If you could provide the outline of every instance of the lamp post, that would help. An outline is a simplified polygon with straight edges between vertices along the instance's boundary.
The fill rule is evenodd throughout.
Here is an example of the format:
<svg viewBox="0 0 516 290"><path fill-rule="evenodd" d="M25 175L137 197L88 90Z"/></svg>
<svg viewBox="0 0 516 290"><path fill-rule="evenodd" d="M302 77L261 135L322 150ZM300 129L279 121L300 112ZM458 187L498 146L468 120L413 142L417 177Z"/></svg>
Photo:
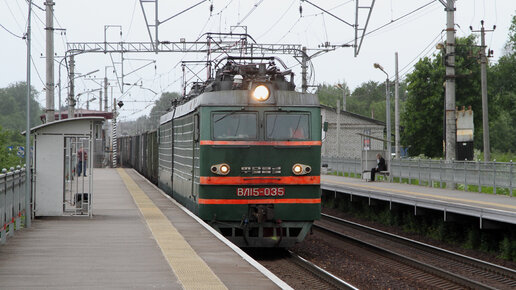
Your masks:
<svg viewBox="0 0 516 290"><path fill-rule="evenodd" d="M390 103L390 99L389 80L389 76L388 74L380 64L376 63L374 63L374 68L380 69L380 70L386 74L386 111L387 141L387 149L388 153L386 157L388 164L390 164L391 156L391 128Z"/></svg>
<svg viewBox="0 0 516 290"><path fill-rule="evenodd" d="M345 84L336 84L335 87L340 88L338 89L342 90L343 94L342 99L343 97L343 111L347 111L346 100L346 89Z"/></svg>

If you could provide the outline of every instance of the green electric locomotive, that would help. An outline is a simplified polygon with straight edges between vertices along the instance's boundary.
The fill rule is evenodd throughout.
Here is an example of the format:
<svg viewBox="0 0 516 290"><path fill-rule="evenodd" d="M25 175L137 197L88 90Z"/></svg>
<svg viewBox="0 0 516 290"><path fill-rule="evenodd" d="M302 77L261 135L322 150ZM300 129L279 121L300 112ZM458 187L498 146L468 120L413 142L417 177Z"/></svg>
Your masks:
<svg viewBox="0 0 516 290"><path fill-rule="evenodd" d="M287 247L303 240L310 230L313 221L320 218L320 196L321 118L319 102L316 95L296 92L292 72L278 69L275 58L255 58L227 57L223 66L217 69L215 77L205 83L193 85L191 93L174 104L169 112L161 118L158 132L159 144L159 162L158 185L165 191L237 245L243 247Z"/></svg>

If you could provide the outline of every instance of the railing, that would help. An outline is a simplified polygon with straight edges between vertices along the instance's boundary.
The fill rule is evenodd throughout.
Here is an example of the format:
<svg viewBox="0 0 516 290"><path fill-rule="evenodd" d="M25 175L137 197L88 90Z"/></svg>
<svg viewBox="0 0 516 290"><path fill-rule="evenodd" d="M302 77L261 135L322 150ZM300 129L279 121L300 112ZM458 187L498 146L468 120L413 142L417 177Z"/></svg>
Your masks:
<svg viewBox="0 0 516 290"><path fill-rule="evenodd" d="M449 162L445 160L405 159L393 159L388 166L390 173L390 180L434 187L445 187L455 183L459 189L482 192L483 190L495 193L506 193L513 197L513 188L516 184L516 179L513 162L491 162L469 161L457 161ZM361 163L361 159L349 159L333 157L322 157L322 164L328 164L328 171L357 176L362 173Z"/></svg>
<svg viewBox="0 0 516 290"><path fill-rule="evenodd" d="M6 242L7 236L13 236L15 230L19 230L21 228L22 218L25 214L25 168L18 167L15 171L14 167L8 172L5 168L0 175L0 244L4 244Z"/></svg>

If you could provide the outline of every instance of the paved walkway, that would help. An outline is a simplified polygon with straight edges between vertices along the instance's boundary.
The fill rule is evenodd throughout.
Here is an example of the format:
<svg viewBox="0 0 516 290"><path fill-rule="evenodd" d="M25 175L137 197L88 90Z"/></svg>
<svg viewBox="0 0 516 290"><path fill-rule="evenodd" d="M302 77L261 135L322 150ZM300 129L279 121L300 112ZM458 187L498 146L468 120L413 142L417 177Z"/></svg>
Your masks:
<svg viewBox="0 0 516 290"><path fill-rule="evenodd" d="M416 204L422 207L425 203L429 208L440 209L449 209L458 213L474 213L474 215L505 222L516 223L516 197L454 190L388 182L384 181L376 182L367 182L361 179L330 175L321 175L322 189L329 190L339 189L348 192L352 191L364 195L370 195L375 198L380 197L384 200L401 201L408 204Z"/></svg>
<svg viewBox="0 0 516 290"><path fill-rule="evenodd" d="M114 169L96 169L94 173L93 218L68 216L39 218L34 221L32 228L19 231L0 248L0 289L192 289L214 289L219 288L240 289L278 289L277 285L220 241L160 193L157 189L131 170L121 170L120 174ZM182 244L179 252L172 249L178 244L167 244L168 239L187 241L192 247ZM182 261L190 263L192 258L197 260L192 269L178 267ZM128 189L136 192L135 202ZM176 228L175 232L170 236L171 228ZM162 236L156 237L160 231Z"/></svg>

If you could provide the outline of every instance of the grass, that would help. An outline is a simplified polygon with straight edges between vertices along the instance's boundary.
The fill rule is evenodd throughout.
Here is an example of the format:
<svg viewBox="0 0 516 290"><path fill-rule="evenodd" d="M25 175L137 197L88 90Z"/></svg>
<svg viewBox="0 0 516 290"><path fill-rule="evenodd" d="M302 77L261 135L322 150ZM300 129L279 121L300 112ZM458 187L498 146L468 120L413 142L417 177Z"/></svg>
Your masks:
<svg viewBox="0 0 516 290"><path fill-rule="evenodd" d="M421 180L414 178L405 178L393 177L392 179L394 183L398 183L415 185L428 186L432 186L438 188L446 188L446 182L439 183L438 181ZM328 173L328 175L340 176L356 178L361 178L361 174L357 173L350 173L338 171L333 171ZM511 196L511 190L508 188L500 187L496 187L496 194L499 195ZM481 186L481 193L491 194L495 194L493 187L485 186ZM466 191L471 192L479 192L477 185L472 185L468 184L466 190ZM465 184L457 183L455 189L464 191ZM389 179L381 175L377 175L377 180L385 181ZM516 196L516 189L512 189L512 196ZM429 183L432 182L433 184Z"/></svg>

